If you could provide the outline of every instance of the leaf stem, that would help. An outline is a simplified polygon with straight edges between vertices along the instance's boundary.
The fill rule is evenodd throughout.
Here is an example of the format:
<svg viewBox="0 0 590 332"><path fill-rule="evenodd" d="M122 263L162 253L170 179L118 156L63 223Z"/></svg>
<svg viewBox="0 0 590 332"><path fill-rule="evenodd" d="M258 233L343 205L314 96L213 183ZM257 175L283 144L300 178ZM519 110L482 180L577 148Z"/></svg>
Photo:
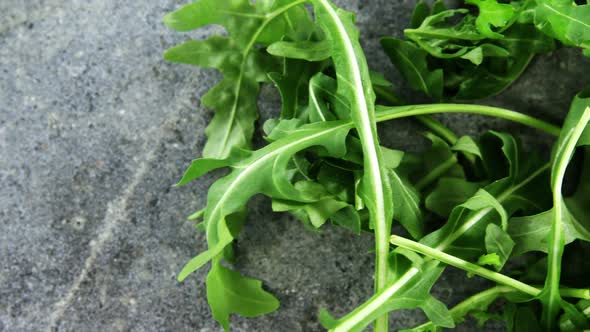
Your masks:
<svg viewBox="0 0 590 332"><path fill-rule="evenodd" d="M512 287L504 286L495 286L475 294L461 302L451 309L449 311L453 319L457 323L472 310L476 308L486 307L499 297L505 294L514 293L515 291ZM561 296L566 297L570 297L584 299L590 299L590 290L584 289L561 288L560 291ZM425 331L429 331L431 330L436 326L430 321L412 329L412 330Z"/></svg>
<svg viewBox="0 0 590 332"><path fill-rule="evenodd" d="M420 272L416 267L412 267L400 277L398 280L383 291L377 294L376 298L370 303L368 305L359 307L351 313L351 319L346 320L330 331L333 332L345 332L349 331L359 324L366 317L373 313L396 293L410 280Z"/></svg>
<svg viewBox="0 0 590 332"><path fill-rule="evenodd" d="M453 156L437 166L424 177L416 183L415 188L419 191L421 191L428 186L445 173L457 163L457 159L453 154Z"/></svg>
<svg viewBox="0 0 590 332"><path fill-rule="evenodd" d="M590 289L584 289L566 288L562 287L561 289L560 287L560 295L563 297L575 298L580 299L586 299L586 300L590 299Z"/></svg>
<svg viewBox="0 0 590 332"><path fill-rule="evenodd" d="M349 100L351 104L351 117L361 140L364 160L364 191L375 230L375 293L387 285L389 244L388 237L390 235L392 206L391 189L386 180L386 175L382 165L382 158L378 140L374 107L374 94L371 84L365 81L369 77L368 67L358 40L352 40L349 30L355 28L348 27L329 0L314 0L313 4L316 10L316 19L321 24L331 40L333 47L332 57L336 66L338 89L350 93ZM383 315L377 319L374 326L376 331L384 332L388 331L388 315Z"/></svg>
<svg viewBox="0 0 590 332"><path fill-rule="evenodd" d="M469 113L495 117L505 119L538 129L554 136L558 136L560 132L560 128L554 125L528 115L513 111L501 108L489 106L466 104L421 104L423 105L400 106L391 107L381 106L377 106L376 111L376 115L377 121L384 121L404 117L430 114L445 113Z"/></svg>
<svg viewBox="0 0 590 332"><path fill-rule="evenodd" d="M445 126L438 120L430 116L426 115L419 115L414 117L416 120L439 136L446 140L449 144L455 144L458 138L454 132ZM380 86L374 86L374 90L377 96L382 99L393 105L397 106L402 104L403 102L399 97L389 90L384 87Z"/></svg>
<svg viewBox="0 0 590 332"><path fill-rule="evenodd" d="M532 296L536 296L540 294L541 290L520 281L512 278L500 273L495 272L478 265L469 262L455 256L447 254L442 251L435 249L414 241L392 234L390 242L395 245L424 255L474 274L478 275L502 285L511 287L521 292Z"/></svg>
<svg viewBox="0 0 590 332"><path fill-rule="evenodd" d="M205 208L204 208L200 210L195 212L187 217L187 220L192 221L200 219L202 217L203 217L205 210Z"/></svg>
<svg viewBox="0 0 590 332"><path fill-rule="evenodd" d="M370 317L400 289L399 283L399 279L394 281L384 289L370 298L354 310L339 320L339 325L345 325L349 326L348 321L361 322ZM456 240L463 234L476 225L482 220L494 209L488 208L482 210L466 220L463 224L447 237L437 246L437 250L445 250ZM505 200L512 194L544 173L550 168L550 164L547 163L534 172L529 176L510 187L498 196L498 201L502 203ZM395 292L390 289L394 288ZM426 258L428 261L430 258Z"/></svg>
<svg viewBox="0 0 590 332"><path fill-rule="evenodd" d="M581 115L575 126L561 134L558 143L553 162L551 175L552 181L551 187L553 195L553 202L554 206L553 211L554 215L549 238L547 275L544 287L544 293L541 299L544 305L542 316L542 323L548 332L553 328L555 319L561 308L561 300L559 292L561 265L562 257L564 249L564 242L565 236L563 226L563 218L566 218L567 209L564 205L562 191L566 171L569 163L575 151L578 141L582 135L590 119L590 107L587 107Z"/></svg>
<svg viewBox="0 0 590 332"><path fill-rule="evenodd" d="M420 123L445 140L451 145L455 144L458 140L457 135L450 129L445 126L438 120L430 116L426 115L419 115L415 117Z"/></svg>
<svg viewBox="0 0 590 332"><path fill-rule="evenodd" d="M490 304L503 294L506 293L514 292L513 288L505 286L496 286L473 295L461 302L451 309L449 311L454 321L457 322L463 317L467 315L473 308L477 308L481 305L486 304ZM434 330L435 325L430 321L425 323L412 329L412 330L425 331Z"/></svg>

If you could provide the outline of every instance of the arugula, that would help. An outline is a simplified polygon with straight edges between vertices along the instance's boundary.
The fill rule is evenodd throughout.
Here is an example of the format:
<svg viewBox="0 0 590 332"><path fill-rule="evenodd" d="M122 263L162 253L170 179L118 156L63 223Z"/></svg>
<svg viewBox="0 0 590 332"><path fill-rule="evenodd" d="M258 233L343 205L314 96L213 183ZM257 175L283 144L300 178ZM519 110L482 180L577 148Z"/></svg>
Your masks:
<svg viewBox="0 0 590 332"><path fill-rule="evenodd" d="M209 136L201 158L193 161L177 185L186 185L213 170L223 168L229 171L209 187L206 207L188 216L205 235L208 248L189 261L178 275L179 282L211 261L206 281L207 297L213 316L227 332L232 314L252 317L276 311L280 302L262 287L261 281L243 275L232 266L237 257L232 246L248 218L246 206L251 197L260 193L272 200L272 211L291 214L309 229L317 229L329 222L357 234L368 232L375 236L375 294L344 317L336 319L323 308L318 319L330 331L361 331L374 322L375 331L388 331L388 313L402 309L421 309L430 321L406 331L436 331L453 327L472 315L481 327L489 320L504 321L509 332L526 329L575 331L590 327L589 292L588 284L575 278L581 274L562 267L562 256L572 257L580 242L590 242L590 224L587 219L590 189L590 97L588 89L576 95L562 128L525 114L491 106L451 103L406 105L393 86L379 71L370 71L360 43L353 13L340 9L327 0L199 0L165 16L164 23L179 31L190 31L213 23L225 27L228 36L212 36L203 41L190 40L165 52L166 60L218 69L224 79L202 98L203 105L216 111L205 133ZM404 33L406 40L385 36L380 44L410 87L438 100L474 100L500 93L521 75L535 55L550 52L557 42L589 51L587 4L575 4L568 0L466 0L466 7L447 9L439 0L430 6L419 1ZM492 130L478 138L458 135L430 115L466 113L509 120L559 137L549 160L542 152L524 150L516 136ZM496 285L472 296L450 309L430 293L448 265L464 270L470 278L475 275L488 279ZM377 122L414 117L429 130L422 135L432 144L421 152L398 151L379 144ZM280 113L262 125L266 144L254 151L251 145L257 114L257 96L260 83L274 83L282 100ZM392 233L392 221L398 222L412 239ZM491 311L493 303L502 306L503 312ZM394 106L376 105L377 100Z"/></svg>
<svg viewBox="0 0 590 332"><path fill-rule="evenodd" d="M387 238L390 233L391 222L393 215L393 209L391 188L382 164L381 150L379 148L375 122L374 107L375 96L372 87L367 63L358 41L358 31L354 28L352 14L336 8L327 0L315 0L314 5L316 19L324 31L331 45L333 62L337 73L338 93L346 99L351 108L351 117L358 133L363 146L364 164L365 171L361 184L359 194L370 212L376 240L375 285L376 291L382 289L386 283L387 271L387 256L389 249L389 243ZM387 317L383 316L376 323L376 330L387 330Z"/></svg>
<svg viewBox="0 0 590 332"><path fill-rule="evenodd" d="M495 39L502 38L502 35L496 32L492 31L491 27L502 28L508 24L513 17L515 11L513 6L509 4L501 4L494 0L467 0L465 3L475 5L479 8L479 13L476 19L475 24L477 29L483 36Z"/></svg>
<svg viewBox="0 0 590 332"><path fill-rule="evenodd" d="M381 43L385 51L412 88L437 99L473 100L483 98L497 94L504 90L520 76L535 55L550 52L554 47L553 39L538 31L532 23L518 18L524 12L515 4L502 4L492 0L474 0L466 2L479 7L479 15L475 16L465 8L443 10L443 4L435 3L431 12L428 6L421 2L416 7L409 29L404 30L404 34L410 40L404 41L393 38L384 38ZM501 28L500 32L493 31L490 26Z"/></svg>
<svg viewBox="0 0 590 332"><path fill-rule="evenodd" d="M233 148L250 148L257 112L256 99L260 83L268 80L267 72L275 71L279 63L255 46L260 43L267 45L280 40L285 36L296 39L307 38L314 31L308 31L313 25L308 13L302 5L304 1L261 1L254 6L247 0L201 0L185 6L165 16L164 23L175 30L188 31L212 24L222 25L228 31L229 37L214 36L204 41L189 41L168 50L164 55L166 60L219 69L225 78L206 94L201 101L206 107L214 109L216 113L205 132L209 138L203 150L203 157L221 159L228 156ZM300 22L296 27L291 22Z"/></svg>
<svg viewBox="0 0 590 332"><path fill-rule="evenodd" d="M537 0L534 12L534 22L539 30L569 46L581 47L586 56L590 56L590 4L577 5L574 1L566 0Z"/></svg>
<svg viewBox="0 0 590 332"><path fill-rule="evenodd" d="M555 319L561 307L568 304L563 304L558 291L559 287L561 264L561 259L564 249L564 220L571 217L564 202L562 190L567 167L578 143L583 144L590 144L583 135L587 124L590 120L590 100L584 91L576 98L565 122L555 148L552 160L551 185L553 196L552 220L548 246L548 270L543 292L539 297L543 303L543 327L548 330L553 329L556 323Z"/></svg>

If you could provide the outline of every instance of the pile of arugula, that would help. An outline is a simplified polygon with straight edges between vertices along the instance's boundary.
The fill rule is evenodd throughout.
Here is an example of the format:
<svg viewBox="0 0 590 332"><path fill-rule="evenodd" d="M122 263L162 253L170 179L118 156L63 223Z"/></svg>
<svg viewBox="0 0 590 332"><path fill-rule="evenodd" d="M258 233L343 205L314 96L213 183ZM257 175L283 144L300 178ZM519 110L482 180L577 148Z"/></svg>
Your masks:
<svg viewBox="0 0 590 332"><path fill-rule="evenodd" d="M188 218L202 221L197 228L206 232L208 250L191 259L177 277L181 281L208 262L212 264L206 280L208 301L214 318L228 331L230 314L252 317L274 311L280 306L277 298L262 289L260 281L243 276L230 266L234 259L232 244L247 217L246 204L253 195L261 193L271 198L273 211L288 212L310 227L318 228L330 221L355 233L372 232L375 238L375 295L346 316L336 320L324 309L319 315L320 322L330 331L361 331L373 322L375 331L388 331L388 312L419 307L431 321L407 331L435 331L452 327L473 315L481 325L488 320L504 320L509 331L577 331L590 328L590 293L588 279L567 269L562 260L571 258L590 236L590 88L578 93L561 128L524 114L490 106L444 103L404 105L381 74L369 70L354 23L354 15L323 0L199 0L165 16L164 23L182 32L212 24L223 25L228 35L188 41L165 52L166 60L219 69L224 78L202 98L202 104L216 112L205 132L208 137L201 159L194 160L178 184L183 185L216 168L229 168L229 173L210 186L206 207ZM590 5L570 0L467 0L464 8L448 9L440 2L417 4L405 36L408 40L386 37L381 40L383 49L411 87L441 102L474 100L500 93L521 75L535 55L552 51L559 45L577 47L590 56ZM468 113L504 118L558 137L550 155L524 150L513 135L492 131L478 137L458 136L429 115L440 113ZM375 123L406 117L415 117L431 131L424 135L433 143L426 151L415 155L380 146ZM448 265L495 282L495 286L472 296L450 309L429 292ZM257 94L261 83L273 82L282 97L281 115L263 124L267 145L258 150L251 150L257 112ZM391 234L392 221L399 222L407 232L407 237ZM428 233L441 220L447 220L441 227ZM565 181L573 190L563 191Z"/></svg>

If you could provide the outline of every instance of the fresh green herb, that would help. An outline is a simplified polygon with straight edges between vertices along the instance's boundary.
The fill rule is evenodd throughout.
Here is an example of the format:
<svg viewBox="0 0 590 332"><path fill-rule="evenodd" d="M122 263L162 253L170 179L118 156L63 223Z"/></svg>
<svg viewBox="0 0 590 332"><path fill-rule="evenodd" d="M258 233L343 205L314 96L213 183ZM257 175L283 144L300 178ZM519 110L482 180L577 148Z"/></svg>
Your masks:
<svg viewBox="0 0 590 332"><path fill-rule="evenodd" d="M572 283L569 270L562 266L562 256L575 254L570 243L590 242L590 125L590 91L585 89L576 96L562 128L532 116L492 106L450 103L406 105L379 71L370 71L362 49L352 13L340 9L327 0L199 0L165 16L166 25L183 32L214 23L225 27L228 36L213 36L203 41L188 41L165 52L164 57L171 61L219 69L224 79L202 98L203 105L216 112L205 132L209 136L201 158L194 160L177 185L186 185L215 169L226 168L230 171L210 186L205 207L189 216L206 235L208 249L190 260L178 275L179 282L211 261L206 281L207 297L213 316L227 332L232 314L252 317L276 311L280 302L255 279L241 275L232 265L236 258L232 245L247 219L247 202L258 193L271 199L273 211L291 214L312 230L330 222L358 234L365 231L375 234L375 294L343 318L334 318L324 308L317 319L330 331L362 331L373 322L375 331L388 331L390 311L420 308L430 321L406 331L438 331L456 326L471 316L482 326L489 320L504 321L508 330L576 331L590 328L590 284ZM439 0L431 6L418 2L405 33L407 40L384 37L380 44L411 88L439 100L473 100L497 94L518 79L534 56L554 50L555 41L590 52L590 6L565 0L524 0L518 1L468 0L465 8L447 9ZM458 136L431 115L465 113L506 119L558 137L552 155L523 149L515 136L493 130L478 137ZM470 297L451 309L430 293L448 265L465 271L467 275L487 278L496 285ZM396 150L380 145L376 123L411 117L417 119L428 131L422 134L432 145L418 154ZM280 114L262 125L267 144L255 151L252 147L259 84L272 82L283 100ZM392 222L398 222L412 239L391 233Z"/></svg>

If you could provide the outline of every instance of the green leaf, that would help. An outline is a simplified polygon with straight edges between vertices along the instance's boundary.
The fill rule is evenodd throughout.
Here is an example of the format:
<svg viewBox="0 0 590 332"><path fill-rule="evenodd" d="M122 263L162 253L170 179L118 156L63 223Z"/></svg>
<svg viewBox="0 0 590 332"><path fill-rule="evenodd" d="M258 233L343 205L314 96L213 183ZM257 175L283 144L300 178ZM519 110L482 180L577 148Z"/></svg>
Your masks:
<svg viewBox="0 0 590 332"><path fill-rule="evenodd" d="M501 260L498 254L494 253L490 253L492 254L487 254L483 255L478 258L477 264L482 265L491 265L497 268L498 267L502 265Z"/></svg>
<svg viewBox="0 0 590 332"><path fill-rule="evenodd" d="M164 23L174 29L181 31L193 30L209 24L220 24L228 31L229 38L214 36L204 41L189 41L166 51L164 57L169 61L185 63L218 69L223 75L224 79L208 92L201 100L204 106L213 109L216 113L206 130L208 140L203 151L203 156L207 158L225 159L233 148L250 148L255 121L258 116L256 101L260 83L267 80L267 72L276 71L278 63L254 45L261 44L267 45L280 40L286 35L296 39L302 35L309 35L313 25L302 1L281 0L251 5L249 0L201 0L185 6L165 16ZM291 26L291 22L298 22L296 27Z"/></svg>
<svg viewBox="0 0 590 332"><path fill-rule="evenodd" d="M336 81L332 78L322 73L318 73L311 78L308 88L309 90L309 99L308 114L310 122L327 121L337 119L350 119L350 107L345 98L336 93L337 87Z"/></svg>
<svg viewBox="0 0 590 332"><path fill-rule="evenodd" d="M430 72L443 71L443 96L454 100L471 100L485 98L499 93L515 81L522 73L535 54L548 52L554 48L553 40L530 24L514 23L514 17L504 24L505 20L513 10L512 5L518 8L519 4L498 4L495 0L473 0L472 3L481 5L479 17L472 15L465 9L446 10L426 17L418 28L412 27L404 31L407 38L416 43L420 51L430 54L425 58ZM488 28L491 21L500 25L503 36ZM496 10L506 15L494 15ZM480 31L482 27L485 32Z"/></svg>
<svg viewBox="0 0 590 332"><path fill-rule="evenodd" d="M410 154L406 154L406 158L402 162L399 169L399 172L407 175L411 182L416 183L415 187L421 191L442 177L451 177L464 178L465 176L462 167L459 166L456 154L452 152L447 142L432 133L425 133L424 136L432 142L431 147L421 155L417 156Z"/></svg>
<svg viewBox="0 0 590 332"><path fill-rule="evenodd" d="M448 222L440 229L422 238L420 243L468 260L476 258L486 253L483 240L487 225L491 223L500 224L500 216L491 205L474 211L462 206L458 206L454 209ZM485 187L485 190L495 196L499 202L503 204L508 213L512 214L516 211L514 202L519 200L520 196L528 196L532 193L538 193L539 183L546 183L549 164L538 166L533 158L522 160L520 154L515 155L521 160L505 163L505 168L518 162L522 167L518 168L524 174L519 174L498 180ZM391 298L395 298L401 288L408 284L412 284L420 280L424 281L417 268L403 268L398 264L392 264L395 273L390 273L392 279L388 286L346 316L338 320L338 327L347 327L369 321L376 315L379 315L384 303ZM473 204L466 204L473 208L485 206L485 199L477 198ZM423 271L433 271L436 267L431 267ZM533 164L525 165L527 161Z"/></svg>
<svg viewBox="0 0 590 332"><path fill-rule="evenodd" d="M466 0L466 3L476 5L479 9L479 13L476 22L476 27L481 34L489 38L502 38L502 35L493 31L491 27L501 28L507 25L514 15L514 8L509 4L501 4L494 0Z"/></svg>
<svg viewBox="0 0 590 332"><path fill-rule="evenodd" d="M568 0L536 0L535 15L534 20L536 27L551 37L559 40L566 45L583 48L586 53L590 48L590 4L577 5L574 1Z"/></svg>
<svg viewBox="0 0 590 332"><path fill-rule="evenodd" d="M534 215L510 219L508 232L515 242L515 246L513 255L518 255L532 251L538 251L547 253L549 249L549 238L555 213L553 209ZM563 219L564 245L568 244L577 239L581 239L585 241L590 241L590 223L584 222L587 218L579 220L570 213L569 208Z"/></svg>
<svg viewBox="0 0 590 332"><path fill-rule="evenodd" d="M494 44L509 52L510 57L503 57L493 56L487 63L485 55L480 66L463 66L458 70L444 74L447 79L445 85L447 89L456 90L453 96L454 100L472 100L484 98L498 94L504 90L519 78L535 55L550 52L554 47L553 40L537 30L532 25L520 24L513 24L508 30L504 31L504 37L493 41Z"/></svg>
<svg viewBox="0 0 590 332"><path fill-rule="evenodd" d="M473 210L484 209L482 208L490 207L496 210L496 212L500 215L501 219L500 221L502 226L502 229L506 229L508 220L508 215L501 203L493 196L484 189L479 189L469 200L462 204L463 207Z"/></svg>
<svg viewBox="0 0 590 332"><path fill-rule="evenodd" d="M389 175L394 199L393 203L394 219L400 222L413 238L418 239L423 236L424 224L424 220L420 205L420 198L419 194L413 186L407 181L401 178L394 170L390 170Z"/></svg>
<svg viewBox="0 0 590 332"><path fill-rule="evenodd" d="M454 322L448 310L444 304L433 297L430 293L432 287L443 271L444 267L438 265L437 261L431 261L423 264L418 273L401 287L395 295L376 308L368 315L351 323L350 317L355 315L359 311L364 310L363 306L359 307L349 315L337 320L333 318L326 313L323 314L322 322L325 328L343 330L351 332L357 332L364 331L365 327L378 317L390 311L402 309L410 309L419 307L423 310L429 319L433 321L436 325L449 328L454 327ZM409 261L404 257L398 254L392 255L393 270L403 272L409 268Z"/></svg>
<svg viewBox="0 0 590 332"><path fill-rule="evenodd" d="M193 160L191 164L181 179L176 185L181 186L185 185L190 182L197 179L203 175L213 170L220 168L229 166L239 161L248 157L251 152L244 150L233 150L227 158L223 159L217 159L207 158L197 159Z"/></svg>
<svg viewBox="0 0 590 332"><path fill-rule="evenodd" d="M522 197L533 197L537 194L546 192L539 189L540 184L545 183L549 164L540 166L532 159L525 159L518 153L506 154L504 158L514 158L508 163L498 163L497 167L514 170L497 172L506 174L505 178L498 179L481 189L472 197L464 203L454 208L450 215L448 222L440 229L424 237L420 242L430 247L437 248L466 260L474 259L488 252L484 241L486 230L489 224L502 225L508 217L523 207ZM528 206L524 204L525 211L535 211L535 206ZM486 154L493 154L488 150L484 150L484 160ZM532 170L528 164L536 165ZM518 173L513 172L518 168ZM520 167L516 168L517 163Z"/></svg>
<svg viewBox="0 0 590 332"><path fill-rule="evenodd" d="M570 217L563 198L562 188L568 164L573 155L578 144L590 119L590 101L587 90L578 95L567 116L560 135L556 143L552 157L551 182L554 203L548 249L548 270L544 288L539 298L543 304L543 311L542 322L545 329L550 330L556 326L556 318L563 304L559 293L561 262L565 244L565 220Z"/></svg>
<svg viewBox="0 0 590 332"><path fill-rule="evenodd" d="M234 238L228 228L226 221L227 216L242 209L253 195L261 193L276 199L285 199L294 201L309 202L315 201L318 197L310 197L309 193L303 193L294 186L285 174L287 165L295 153L312 146L319 145L323 147L326 152L334 156L343 156L346 150L344 144L346 136L350 128L350 123L332 121L328 123L319 123L307 125L292 130L288 136L251 153L249 157L241 160L232 165L232 171L226 176L218 180L210 187L204 217L207 233L208 250L195 257L183 268L178 277L180 281L209 261L220 254L223 250Z"/></svg>
<svg viewBox="0 0 590 332"><path fill-rule="evenodd" d="M481 158L482 154L478 145L475 141L474 139L469 136L463 136L458 139L458 140L451 148L451 150L456 151L468 153L477 156Z"/></svg>
<svg viewBox="0 0 590 332"><path fill-rule="evenodd" d="M281 96L282 101L281 110L281 119L287 119L300 117L307 105L309 93L308 85L311 77L321 71L324 65L323 63L312 63L308 64L306 61L289 59L285 58L283 61L283 70L281 73L277 72L272 72L267 75L277 88Z"/></svg>
<svg viewBox="0 0 590 332"><path fill-rule="evenodd" d="M460 39L475 42L480 40L487 39L475 28L475 18L470 15L466 15L470 12L466 9L452 9L436 13L425 18L420 26L415 29L408 29L404 30L405 35L417 43L433 55L437 55L446 56L439 51L433 51L437 48L433 44L427 41L431 38L446 40ZM455 21L459 18L459 22L453 22Z"/></svg>
<svg viewBox="0 0 590 332"><path fill-rule="evenodd" d="M465 201L482 187L481 183L470 182L462 178L448 177L443 177L438 182L436 186L426 198L425 203L426 208L442 217L448 217L454 207Z"/></svg>
<svg viewBox="0 0 590 332"><path fill-rule="evenodd" d="M442 96L443 80L443 71L440 69L432 71L429 68L426 60L427 52L415 46L413 43L390 37L381 39L381 45L391 61L401 73L403 77L409 84L412 89L423 92L438 99Z"/></svg>
<svg viewBox="0 0 590 332"><path fill-rule="evenodd" d="M567 312L562 315L560 319L559 324L560 331L567 332L572 332L579 331L585 329L590 329L590 300L586 299L587 300L580 300L576 305L578 311L585 315L586 319L582 324L579 324L574 316L577 316L577 312L575 315L571 313Z"/></svg>
<svg viewBox="0 0 590 332"><path fill-rule="evenodd" d="M503 319L496 314L491 314L487 312L490 305L495 302L498 298L503 296L507 293L514 292L512 288L504 286L496 286L476 294L466 299L454 307L449 311L455 323L460 323L464 321L469 314L476 318L478 322L478 327L483 327L483 323L490 319ZM426 323L411 329L403 330L399 332L417 332L432 331L439 332L441 329L435 325L432 321Z"/></svg>
<svg viewBox="0 0 590 332"><path fill-rule="evenodd" d="M485 244L487 252L495 254L498 256L498 264L494 264L497 271L500 271L506 262L510 257L515 244L508 233L504 230L495 224L489 224L486 229L485 240Z"/></svg>
<svg viewBox="0 0 590 332"><path fill-rule="evenodd" d="M483 62L486 57L501 57L505 58L510 56L510 52L503 48L489 43L485 43L468 51L459 58L468 60L478 67Z"/></svg>
<svg viewBox="0 0 590 332"><path fill-rule="evenodd" d="M212 267L207 276L207 297L213 316L223 327L225 331L229 331L229 318L231 314L235 313L245 317L253 317L275 311L279 308L279 301L272 295L262 289L260 281L242 276L237 272L225 267L217 260L212 265Z"/></svg>
<svg viewBox="0 0 590 332"><path fill-rule="evenodd" d="M409 27L413 29L419 27L426 18L431 14L431 10L428 4L427 4L423 1L419 1L414 8L414 9L411 16Z"/></svg>
<svg viewBox="0 0 590 332"><path fill-rule="evenodd" d="M370 71L369 74L371 82L374 88L375 87L391 87L392 83L388 80L385 77L382 73L374 71Z"/></svg>
<svg viewBox="0 0 590 332"><path fill-rule="evenodd" d="M336 214L336 212L348 206L348 203L333 198L327 197L311 203L286 201L280 200L273 200L272 207L273 211L278 212L293 211L298 212L294 214L302 221L307 224L309 224L316 228L321 227L327 220L329 218Z"/></svg>
<svg viewBox="0 0 590 332"><path fill-rule="evenodd" d="M504 133L494 131L490 131L482 136L480 143L483 163L489 178L494 179L498 179L506 177L514 178L518 175L528 175L522 168L523 158L520 158L519 154L521 150L520 143L514 136ZM501 154L497 152L499 146L501 150ZM535 156L528 156L532 159Z"/></svg>
<svg viewBox="0 0 590 332"><path fill-rule="evenodd" d="M317 23L322 27L327 39L331 44L332 58L336 72L337 84L337 93L346 99L351 110L351 117L363 146L364 164L365 171L360 186L359 194L370 212L372 224L375 228L376 248L376 263L375 284L377 290L383 287L386 280L387 257L389 245L389 236L393 213L392 194L382 162L382 156L377 134L374 107L375 95L373 91L369 72L365 57L358 40L360 32L355 28L353 14L337 8L329 0L313 0L313 4ZM386 321L386 317L379 322L382 326Z"/></svg>
<svg viewBox="0 0 590 332"><path fill-rule="evenodd" d="M279 41L272 44L267 48L267 52L275 56L278 56L295 59L299 59L309 61L322 61L330 58L332 52L330 43L326 40L320 41L311 41L308 40L304 41L297 41L293 42L285 41Z"/></svg>
<svg viewBox="0 0 590 332"><path fill-rule="evenodd" d="M361 220L359 215L357 211L354 207L350 205L334 213L331 217L332 222L349 230L358 235L360 235L361 229Z"/></svg>
<svg viewBox="0 0 590 332"><path fill-rule="evenodd" d="M541 330L538 320L534 312L531 308L527 307L517 307L509 316L507 320L508 332L536 332Z"/></svg>

